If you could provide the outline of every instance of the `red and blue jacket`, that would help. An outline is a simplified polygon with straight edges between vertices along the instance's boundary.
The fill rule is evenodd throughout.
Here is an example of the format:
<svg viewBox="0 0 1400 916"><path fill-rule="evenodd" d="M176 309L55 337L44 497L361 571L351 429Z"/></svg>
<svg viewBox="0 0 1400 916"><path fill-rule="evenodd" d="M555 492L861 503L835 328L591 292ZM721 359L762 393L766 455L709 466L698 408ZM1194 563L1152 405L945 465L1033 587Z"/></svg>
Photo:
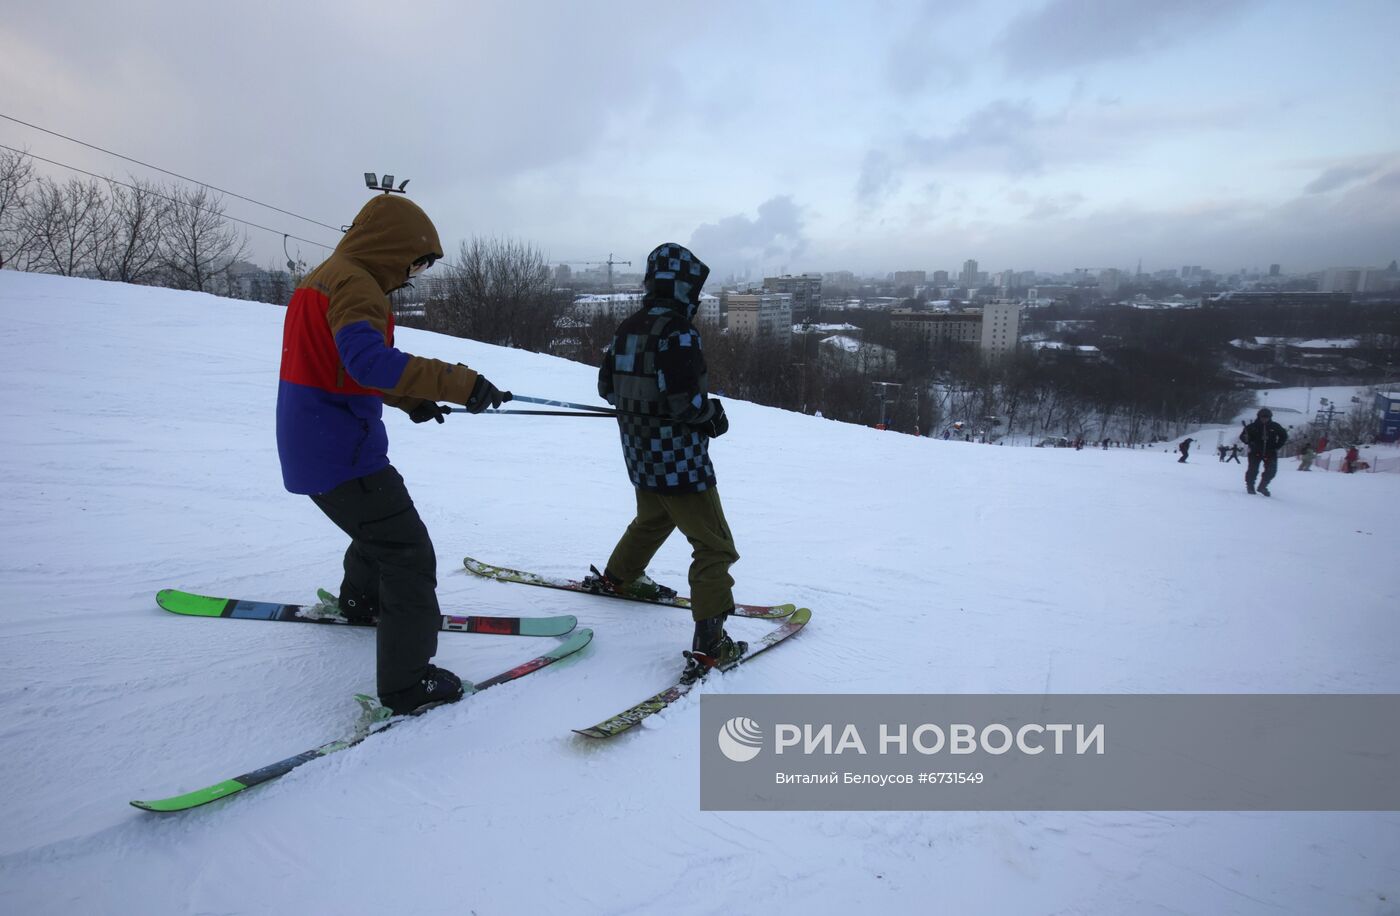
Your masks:
<svg viewBox="0 0 1400 916"><path fill-rule="evenodd" d="M431 221L416 204L398 195L375 196L366 204L330 258L307 275L291 297L285 320L277 406L277 443L285 487L295 494L317 494L389 466L387 431L381 418L384 403L410 411L426 400L466 404L478 375L466 366L411 355L394 347L394 322L388 293L406 282L411 264L425 255L441 257L441 245Z"/></svg>

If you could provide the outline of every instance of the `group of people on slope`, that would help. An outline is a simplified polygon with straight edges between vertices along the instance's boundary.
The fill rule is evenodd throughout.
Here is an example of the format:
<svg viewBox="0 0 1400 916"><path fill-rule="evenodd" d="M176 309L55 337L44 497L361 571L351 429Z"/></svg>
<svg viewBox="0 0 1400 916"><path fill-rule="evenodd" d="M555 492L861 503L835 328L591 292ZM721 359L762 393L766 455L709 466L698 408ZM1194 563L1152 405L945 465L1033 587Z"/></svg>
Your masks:
<svg viewBox="0 0 1400 916"><path fill-rule="evenodd" d="M447 401L476 414L511 399L478 371L463 365L410 354L396 347L390 295L444 256L433 221L414 202L387 192L367 201L330 257L305 277L291 296L285 319L277 408L277 441L285 488L307 497L349 537L337 611L353 622L377 622L377 688L380 701L397 715L460 699L465 690L458 676L433 664L440 622L434 546L401 477L389 461L383 405L402 408L414 423L444 422ZM620 325L599 371L598 393L616 408L624 456L636 494L636 513L603 569L584 580L595 590L631 594L675 593L650 581L644 568L678 527L694 547L689 576L695 629L685 675L695 678L742 655L747 647L726 635L723 621L735 609L729 568L739 558L718 495L707 443L729 429L723 405L710 396L700 336L693 323L709 268L682 246L667 242L648 255L641 307Z"/></svg>
<svg viewBox="0 0 1400 916"><path fill-rule="evenodd" d="M1260 409L1252 423L1244 423L1238 440L1246 445L1247 459L1245 474L1246 491L1251 494L1271 495L1268 486L1277 474L1278 452L1288 440L1286 429L1272 420L1272 411L1266 407ZM1178 446L1179 458L1177 463L1186 463L1194 439L1187 437ZM1238 446L1231 446L1228 451L1233 459L1238 461ZM1220 461L1226 461L1227 448L1222 445L1219 449Z"/></svg>

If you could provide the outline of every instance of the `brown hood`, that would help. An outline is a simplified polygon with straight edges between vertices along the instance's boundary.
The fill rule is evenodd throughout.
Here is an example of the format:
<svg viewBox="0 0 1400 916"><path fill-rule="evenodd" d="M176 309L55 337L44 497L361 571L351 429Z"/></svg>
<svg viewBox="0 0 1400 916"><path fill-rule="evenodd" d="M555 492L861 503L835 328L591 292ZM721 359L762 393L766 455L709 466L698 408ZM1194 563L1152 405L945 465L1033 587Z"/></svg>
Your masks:
<svg viewBox="0 0 1400 916"><path fill-rule="evenodd" d="M338 253L359 263L374 277L383 292L387 293L406 284L408 270L414 261L426 255L442 258L443 250L436 229L426 213L413 202L402 196L393 194L380 194L370 199L360 211L336 249Z"/></svg>

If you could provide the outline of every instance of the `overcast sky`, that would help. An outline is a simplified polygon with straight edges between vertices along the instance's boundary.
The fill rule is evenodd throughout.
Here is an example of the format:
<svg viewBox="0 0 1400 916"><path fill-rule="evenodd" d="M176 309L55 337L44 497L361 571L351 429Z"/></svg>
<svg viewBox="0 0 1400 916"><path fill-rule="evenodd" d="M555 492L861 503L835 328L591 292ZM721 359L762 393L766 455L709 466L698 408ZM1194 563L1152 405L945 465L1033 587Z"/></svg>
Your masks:
<svg viewBox="0 0 1400 916"><path fill-rule="evenodd" d="M508 236L535 243L553 260L641 259L659 241L683 242L724 273L957 268L973 257L983 270L1202 265L1221 270L1281 263L1287 271L1386 264L1400 253L1400 67L1395 62L1400 6L1396 0L1025 0L644 3L301 0L258 2L48 0L0 20L0 112L334 225L346 224L364 200L363 171L393 171L434 219L450 252L471 235ZM2 119L0 143L105 174L157 175ZM335 232L230 200L229 214L333 245ZM280 236L249 230L259 262L282 261ZM326 252L301 243L302 256L314 264Z"/></svg>

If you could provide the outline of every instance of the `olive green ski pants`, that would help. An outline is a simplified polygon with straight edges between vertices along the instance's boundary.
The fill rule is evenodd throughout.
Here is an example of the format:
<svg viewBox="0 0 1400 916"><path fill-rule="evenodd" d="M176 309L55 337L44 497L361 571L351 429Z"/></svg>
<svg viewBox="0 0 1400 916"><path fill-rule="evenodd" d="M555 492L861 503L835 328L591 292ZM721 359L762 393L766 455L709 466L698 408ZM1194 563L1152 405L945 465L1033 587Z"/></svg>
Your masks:
<svg viewBox="0 0 1400 916"><path fill-rule="evenodd" d="M667 538L678 528L694 548L688 577L693 618L698 621L716 617L734 609L733 581L728 568L739 559L717 490L712 488L698 493L666 494L636 489L636 515L617 544L607 564L607 571L627 583L640 576Z"/></svg>

